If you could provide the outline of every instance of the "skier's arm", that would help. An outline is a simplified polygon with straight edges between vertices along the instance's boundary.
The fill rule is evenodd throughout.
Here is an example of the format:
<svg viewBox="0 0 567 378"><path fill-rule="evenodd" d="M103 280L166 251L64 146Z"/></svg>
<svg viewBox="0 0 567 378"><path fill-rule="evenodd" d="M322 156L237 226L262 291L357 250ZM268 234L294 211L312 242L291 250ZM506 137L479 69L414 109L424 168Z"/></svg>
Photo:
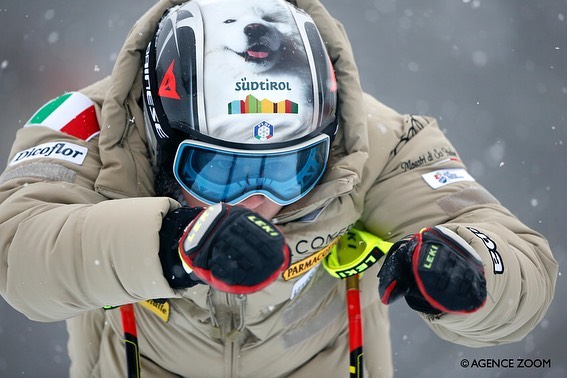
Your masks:
<svg viewBox="0 0 567 378"><path fill-rule="evenodd" d="M176 295L164 278L158 254L159 246L159 233L164 215L179 206L175 201L164 198L139 198L110 200L93 189L101 167L96 134L98 126L93 110L94 104L84 95L72 93L59 98L42 108L17 135L4 172L0 177L0 294L14 307L32 319L46 321L69 318L81 312L106 305L115 305L152 298L170 297ZM79 109L75 115L69 109Z"/></svg>
<svg viewBox="0 0 567 378"><path fill-rule="evenodd" d="M30 179L15 179L1 185L2 201L0 205L1 281L0 290L3 297L15 308L33 320L48 321L65 319L76 315L81 312L106 305L116 305L154 298L172 297L176 295L164 278L158 255L159 235L162 218L175 204L165 198L124 199L91 203L101 199L96 194L80 186L65 182L40 182Z"/></svg>
<svg viewBox="0 0 567 378"><path fill-rule="evenodd" d="M399 140L392 152L390 162L368 193L363 220L367 229L393 241L418 232L425 227L442 226L452 231L471 246L482 259L488 294L484 306L477 311L467 315L443 313L437 316L423 315L426 321L438 335L445 339L470 346L492 345L515 341L524 337L543 317L553 297L558 268L546 241L542 236L522 223L481 186L469 176L454 149L438 128L435 121L421 117L407 117L403 127L395 131Z"/></svg>

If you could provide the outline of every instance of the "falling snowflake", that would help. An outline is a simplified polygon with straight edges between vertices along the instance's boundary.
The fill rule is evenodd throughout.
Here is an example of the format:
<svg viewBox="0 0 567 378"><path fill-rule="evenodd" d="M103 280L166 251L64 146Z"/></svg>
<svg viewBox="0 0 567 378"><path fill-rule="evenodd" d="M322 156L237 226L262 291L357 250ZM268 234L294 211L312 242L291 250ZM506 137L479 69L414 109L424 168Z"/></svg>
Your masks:
<svg viewBox="0 0 567 378"><path fill-rule="evenodd" d="M52 9L50 9L46 11L44 15L45 20L49 20L53 19L55 15L55 11Z"/></svg>
<svg viewBox="0 0 567 378"><path fill-rule="evenodd" d="M48 38L47 39L49 44L53 44L57 42L59 39L59 33L57 32L51 32L48 36Z"/></svg>

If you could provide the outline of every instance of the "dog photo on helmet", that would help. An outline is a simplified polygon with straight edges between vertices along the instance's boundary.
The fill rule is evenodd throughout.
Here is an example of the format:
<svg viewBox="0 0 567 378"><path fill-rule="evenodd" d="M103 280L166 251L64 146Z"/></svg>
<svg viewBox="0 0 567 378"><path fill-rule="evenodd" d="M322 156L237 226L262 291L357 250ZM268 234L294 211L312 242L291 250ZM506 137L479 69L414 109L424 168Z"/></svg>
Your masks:
<svg viewBox="0 0 567 378"><path fill-rule="evenodd" d="M198 1L204 20L204 58L205 104L208 117L207 127L223 139L232 140L236 137L247 143L260 143L268 139L281 140L304 133L304 129L312 124L313 81L306 51L310 47L305 37L304 20L285 3L274 0L248 0L240 2L212 1ZM272 126L271 133L254 133L254 128L263 122ZM228 112L218 112L228 108ZM259 130L269 130L265 127Z"/></svg>

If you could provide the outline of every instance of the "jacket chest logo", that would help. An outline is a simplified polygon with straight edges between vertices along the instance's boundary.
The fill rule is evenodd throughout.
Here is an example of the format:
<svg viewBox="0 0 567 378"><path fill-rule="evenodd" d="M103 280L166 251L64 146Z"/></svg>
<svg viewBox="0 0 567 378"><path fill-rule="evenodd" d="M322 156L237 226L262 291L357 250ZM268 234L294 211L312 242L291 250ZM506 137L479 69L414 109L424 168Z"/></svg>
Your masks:
<svg viewBox="0 0 567 378"><path fill-rule="evenodd" d="M331 243L322 249L314 253L308 257L301 260L292 264L289 268L282 273L282 278L286 281L290 280L299 276L305 273L313 268L327 256L330 252L334 245L338 242L339 238L335 238Z"/></svg>

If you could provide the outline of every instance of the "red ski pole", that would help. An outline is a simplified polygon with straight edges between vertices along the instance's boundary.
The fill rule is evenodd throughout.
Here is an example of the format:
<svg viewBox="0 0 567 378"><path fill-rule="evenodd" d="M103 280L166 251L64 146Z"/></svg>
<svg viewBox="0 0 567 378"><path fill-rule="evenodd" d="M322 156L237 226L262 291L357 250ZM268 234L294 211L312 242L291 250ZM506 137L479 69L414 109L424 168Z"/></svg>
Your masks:
<svg viewBox="0 0 567 378"><path fill-rule="evenodd" d="M392 244L370 233L352 228L343 236L323 260L323 265L330 275L342 279L346 279L346 295L349 335L349 377L354 378L363 378L363 339L362 316L360 296L359 279L362 273L381 259L387 252Z"/></svg>
<svg viewBox="0 0 567 378"><path fill-rule="evenodd" d="M127 378L138 378L141 376L140 361L140 357L138 345L136 323L133 304L127 304L120 307L121 316L125 341L125 345L127 369Z"/></svg>
<svg viewBox="0 0 567 378"><path fill-rule="evenodd" d="M363 342L362 319L360 301L359 278L358 274L346 278L346 291L349 331L349 355L350 365L349 370L351 378L363 378Z"/></svg>

